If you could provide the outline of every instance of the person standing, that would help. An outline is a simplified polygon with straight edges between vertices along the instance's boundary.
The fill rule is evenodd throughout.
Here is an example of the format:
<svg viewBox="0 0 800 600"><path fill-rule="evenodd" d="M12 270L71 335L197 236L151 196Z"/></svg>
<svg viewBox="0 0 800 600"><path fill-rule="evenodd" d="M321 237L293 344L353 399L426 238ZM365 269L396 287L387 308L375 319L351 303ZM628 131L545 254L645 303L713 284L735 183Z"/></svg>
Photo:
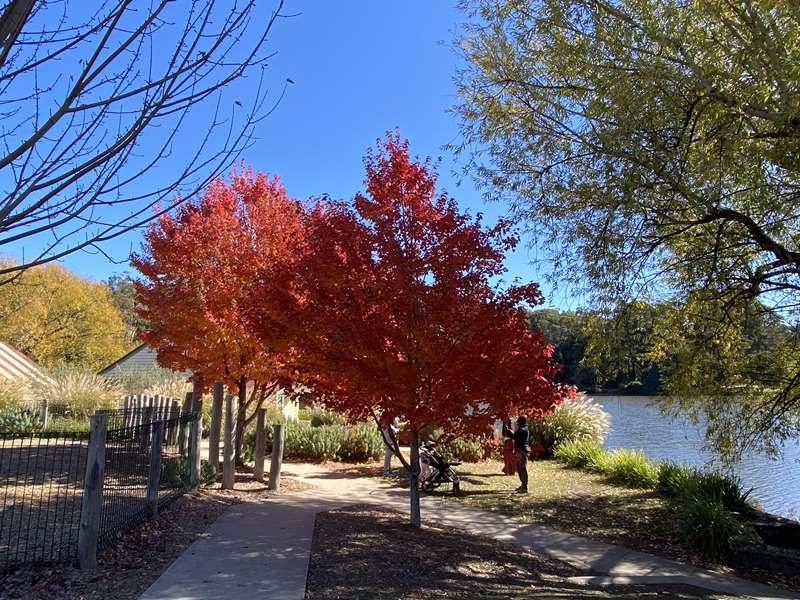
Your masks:
<svg viewBox="0 0 800 600"><path fill-rule="evenodd" d="M512 475L516 474L516 465L514 447L513 431L510 428L510 419L508 428L505 423L507 422L503 421L503 460L504 458L503 474L508 475Z"/></svg>
<svg viewBox="0 0 800 600"><path fill-rule="evenodd" d="M399 431L399 424L397 418L396 420L381 432L385 450L384 459L383 474L386 478L392 476L391 464L392 458L394 455L394 448L393 437L396 441L396 436Z"/></svg>
<svg viewBox="0 0 800 600"><path fill-rule="evenodd" d="M530 450L530 441L526 418L523 416L518 416L516 423L516 429L512 431L510 425L510 420L503 428L503 436L512 438L514 443L514 454L517 472L521 485L516 490L517 493L524 494L528 494L528 478L527 467L528 457Z"/></svg>

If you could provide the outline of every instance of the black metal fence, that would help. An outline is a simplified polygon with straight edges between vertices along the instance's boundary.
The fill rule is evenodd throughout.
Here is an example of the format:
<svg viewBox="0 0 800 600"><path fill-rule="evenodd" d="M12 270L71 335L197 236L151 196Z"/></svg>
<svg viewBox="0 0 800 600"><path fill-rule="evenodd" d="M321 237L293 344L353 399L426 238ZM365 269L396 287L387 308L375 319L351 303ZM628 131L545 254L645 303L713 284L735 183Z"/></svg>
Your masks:
<svg viewBox="0 0 800 600"><path fill-rule="evenodd" d="M90 442L88 433L76 433L9 435L0 435L0 568L27 562L75 562L78 558L81 516L86 490ZM129 407L125 410L109 412L104 419L107 426L104 442L105 454L97 540L97 548L102 549L131 529L152 517L159 509L185 492L191 486L190 429L200 419L197 413L176 416L147 409Z"/></svg>

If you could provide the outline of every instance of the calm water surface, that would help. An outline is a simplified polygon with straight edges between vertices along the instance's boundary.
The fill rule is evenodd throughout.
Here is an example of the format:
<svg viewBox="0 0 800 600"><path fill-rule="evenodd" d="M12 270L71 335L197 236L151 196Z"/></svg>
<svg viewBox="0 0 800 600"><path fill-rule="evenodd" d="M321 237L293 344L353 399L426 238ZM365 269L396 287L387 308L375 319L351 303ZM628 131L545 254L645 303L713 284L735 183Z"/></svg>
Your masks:
<svg viewBox="0 0 800 600"><path fill-rule="evenodd" d="M667 459L699 466L713 467L716 463L716 455L704 449L704 433L702 427L682 419L674 419L661 413L651 397L631 396L597 396L593 399L611 414L611 428L605 444L608 449L625 448L640 449L648 456L654 459ZM776 461L758 453L747 455L735 470L745 488L754 488L753 495L768 512L800 519L800 439L785 443L782 457Z"/></svg>

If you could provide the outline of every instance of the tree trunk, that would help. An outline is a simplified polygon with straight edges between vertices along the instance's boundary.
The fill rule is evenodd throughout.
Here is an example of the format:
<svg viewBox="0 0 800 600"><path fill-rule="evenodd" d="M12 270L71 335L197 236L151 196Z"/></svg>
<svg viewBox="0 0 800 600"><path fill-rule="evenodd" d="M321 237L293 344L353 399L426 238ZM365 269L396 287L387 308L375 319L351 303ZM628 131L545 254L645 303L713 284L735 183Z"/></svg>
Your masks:
<svg viewBox="0 0 800 600"><path fill-rule="evenodd" d="M420 462L419 460L419 438L417 428L411 428L410 465L410 518L412 527L420 528L421 524L420 496L419 487Z"/></svg>
<svg viewBox="0 0 800 600"><path fill-rule="evenodd" d="M235 440L235 464L238 466L243 466L244 462L243 447L247 403L246 380L243 376L239 382L238 404L236 417Z"/></svg>

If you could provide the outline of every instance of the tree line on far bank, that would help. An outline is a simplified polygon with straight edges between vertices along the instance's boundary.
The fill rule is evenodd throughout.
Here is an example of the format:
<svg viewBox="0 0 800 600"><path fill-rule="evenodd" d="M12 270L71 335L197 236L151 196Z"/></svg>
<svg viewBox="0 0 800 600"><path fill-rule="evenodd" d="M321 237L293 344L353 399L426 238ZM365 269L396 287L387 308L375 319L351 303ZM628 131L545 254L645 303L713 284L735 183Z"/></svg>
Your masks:
<svg viewBox="0 0 800 600"><path fill-rule="evenodd" d="M539 330L554 349L554 359L564 367L556 378L560 382L571 384L586 392L646 395L668 394L680 382L683 348L677 340L682 336L673 315L679 308L669 303L650 303L640 300L620 304L611 311L580 309L572 311L544 308L528 311L528 319L531 329ZM739 345L753 383L768 380L771 372L780 367L775 349L800 334L797 327L792 327L774 313L755 303L746 319L743 339L730 341ZM686 338L692 334L687 329Z"/></svg>

